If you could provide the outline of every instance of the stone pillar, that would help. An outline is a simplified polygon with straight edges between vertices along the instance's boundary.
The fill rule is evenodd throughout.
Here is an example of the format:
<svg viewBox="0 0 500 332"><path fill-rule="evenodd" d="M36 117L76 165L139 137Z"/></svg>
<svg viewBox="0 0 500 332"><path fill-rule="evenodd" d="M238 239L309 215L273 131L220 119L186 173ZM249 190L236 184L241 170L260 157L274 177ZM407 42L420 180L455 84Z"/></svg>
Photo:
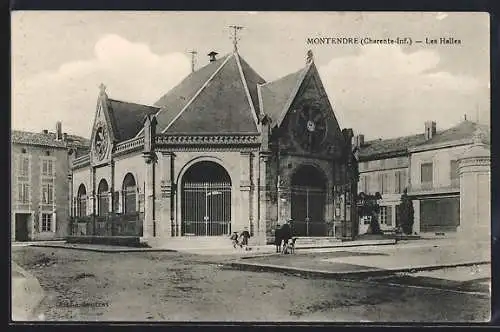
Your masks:
<svg viewBox="0 0 500 332"><path fill-rule="evenodd" d="M420 232L420 201L418 200L413 200L412 203L413 203L414 217L413 229L413 233L419 234Z"/></svg>
<svg viewBox="0 0 500 332"><path fill-rule="evenodd" d="M162 171L161 190L161 224L159 232L161 233L158 236L168 238L176 235L175 228L175 203L173 171L174 154L171 152L162 152L161 173Z"/></svg>
<svg viewBox="0 0 500 332"><path fill-rule="evenodd" d="M256 235L260 244L264 244L268 242L272 241L271 236L271 231L273 226L269 217L269 209L271 204L270 199L270 194L268 180L268 166L270 158L270 154L266 152L261 152L259 158L259 191L259 231Z"/></svg>
<svg viewBox="0 0 500 332"><path fill-rule="evenodd" d="M251 180L250 176L251 164L251 154L248 152L242 152L240 155L240 180L239 211L238 221L234 223L233 230L240 231L247 227L249 232L252 231L250 223L251 199Z"/></svg>
<svg viewBox="0 0 500 332"><path fill-rule="evenodd" d="M154 157L150 155L146 155L144 156L146 164L145 166L146 170L146 177L144 192L144 210L143 233L143 237L147 239L147 238L151 238L156 236L155 224L154 207Z"/></svg>
<svg viewBox="0 0 500 332"><path fill-rule="evenodd" d="M157 122L155 116L151 115L145 116L144 125L144 144L143 155L145 162L146 174L145 179L146 177L144 192L144 210L143 233L143 238L147 239L154 238L157 232L156 228L155 207L155 164L157 161L157 157L154 151L156 127Z"/></svg>
<svg viewBox="0 0 500 332"><path fill-rule="evenodd" d="M491 204L490 189L490 162L490 151L488 146L482 143L481 132L476 132L474 139L474 144L459 157L460 195L460 225L458 229L458 236L468 240L485 241L489 241L491 234L491 221L490 208Z"/></svg>

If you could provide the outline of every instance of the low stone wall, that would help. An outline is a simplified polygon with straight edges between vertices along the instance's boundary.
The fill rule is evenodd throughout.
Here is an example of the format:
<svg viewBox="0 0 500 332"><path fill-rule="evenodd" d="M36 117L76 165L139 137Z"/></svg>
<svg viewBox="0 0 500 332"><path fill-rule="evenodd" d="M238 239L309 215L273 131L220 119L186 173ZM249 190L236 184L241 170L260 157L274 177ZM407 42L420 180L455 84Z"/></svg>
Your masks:
<svg viewBox="0 0 500 332"><path fill-rule="evenodd" d="M145 245L140 242L140 237L118 236L71 236L66 238L66 242L69 243L92 244L125 246L134 247L142 247Z"/></svg>

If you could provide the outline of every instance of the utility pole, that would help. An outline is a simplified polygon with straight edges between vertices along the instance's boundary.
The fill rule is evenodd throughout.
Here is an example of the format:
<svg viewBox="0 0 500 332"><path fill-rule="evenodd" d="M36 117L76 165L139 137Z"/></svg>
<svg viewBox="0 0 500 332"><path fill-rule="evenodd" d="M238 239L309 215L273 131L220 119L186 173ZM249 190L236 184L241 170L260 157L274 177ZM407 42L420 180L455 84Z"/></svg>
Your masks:
<svg viewBox="0 0 500 332"><path fill-rule="evenodd" d="M242 30L244 28L243 26L231 25L230 24L229 28L233 29L231 38L233 39L233 44L235 53L237 50L237 44L240 38L238 35L238 31Z"/></svg>
<svg viewBox="0 0 500 332"><path fill-rule="evenodd" d="M193 73L195 71L196 57L196 56L198 52L195 50L190 50L192 51L187 52L191 54L191 69Z"/></svg>

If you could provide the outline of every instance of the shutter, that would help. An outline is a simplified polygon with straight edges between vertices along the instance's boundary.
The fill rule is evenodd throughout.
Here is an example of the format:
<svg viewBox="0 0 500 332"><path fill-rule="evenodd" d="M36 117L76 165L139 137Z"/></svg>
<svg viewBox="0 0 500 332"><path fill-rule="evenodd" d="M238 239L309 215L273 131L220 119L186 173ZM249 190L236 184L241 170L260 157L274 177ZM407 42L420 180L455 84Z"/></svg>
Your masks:
<svg viewBox="0 0 500 332"><path fill-rule="evenodd" d="M51 231L55 233L56 231L56 220L57 220L56 216L56 212L53 212L51 215L52 218L50 226L51 227Z"/></svg>
<svg viewBox="0 0 500 332"><path fill-rule="evenodd" d="M396 171L395 176L394 189L394 193L398 193L402 192L400 191L401 185L400 186L401 180L401 173L400 171Z"/></svg>

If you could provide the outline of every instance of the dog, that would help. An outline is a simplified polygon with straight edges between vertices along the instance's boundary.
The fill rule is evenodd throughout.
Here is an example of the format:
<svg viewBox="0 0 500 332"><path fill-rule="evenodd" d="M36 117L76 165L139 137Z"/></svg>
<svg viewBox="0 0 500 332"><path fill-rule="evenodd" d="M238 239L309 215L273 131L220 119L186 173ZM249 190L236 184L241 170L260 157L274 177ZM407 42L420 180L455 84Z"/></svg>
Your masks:
<svg viewBox="0 0 500 332"><path fill-rule="evenodd" d="M290 252L290 254L294 254L295 252L295 245L297 238L292 238L287 245Z"/></svg>
<svg viewBox="0 0 500 332"><path fill-rule="evenodd" d="M294 254L295 252L295 246L296 238L293 238L283 243L282 252L282 254Z"/></svg>

